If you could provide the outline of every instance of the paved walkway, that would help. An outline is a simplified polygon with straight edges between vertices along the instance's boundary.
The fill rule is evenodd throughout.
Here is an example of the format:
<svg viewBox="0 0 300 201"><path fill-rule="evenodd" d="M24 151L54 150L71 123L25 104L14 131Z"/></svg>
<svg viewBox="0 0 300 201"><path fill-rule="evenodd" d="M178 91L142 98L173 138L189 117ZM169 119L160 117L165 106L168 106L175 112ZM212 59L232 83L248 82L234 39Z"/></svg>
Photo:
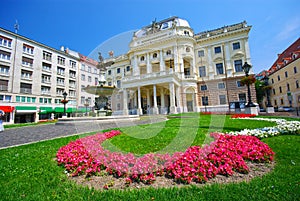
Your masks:
<svg viewBox="0 0 300 201"><path fill-rule="evenodd" d="M35 126L31 126L15 128L5 129L5 131L0 133L0 149L26 144L52 139L74 135L84 133L96 131L101 131L105 129L114 128L119 128L123 127L136 125L153 123L162 121L166 120L166 116L149 116L144 118L143 116L141 120L117 121L116 120L101 122L102 121L94 122L80 122L73 124L48 124Z"/></svg>

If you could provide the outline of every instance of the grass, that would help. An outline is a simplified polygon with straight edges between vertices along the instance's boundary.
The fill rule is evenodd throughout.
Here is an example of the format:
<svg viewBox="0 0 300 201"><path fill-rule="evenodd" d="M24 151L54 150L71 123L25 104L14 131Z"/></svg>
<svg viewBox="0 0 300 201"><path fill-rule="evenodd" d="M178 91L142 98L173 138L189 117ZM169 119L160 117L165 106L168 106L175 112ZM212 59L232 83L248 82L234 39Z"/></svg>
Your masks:
<svg viewBox="0 0 300 201"><path fill-rule="evenodd" d="M300 140L299 136L288 135L269 138L264 140L273 150L276 154L276 165L274 170L261 178L256 178L248 183L231 184L221 185L217 184L203 187L188 186L183 188L159 189L146 189L127 191L98 191L76 185L67 178L62 167L58 167L54 159L57 151L60 147L80 137L75 136L63 138L17 147L0 150L0 200L79 200L189 200L297 200L300 196L299 191L300 171L299 146ZM199 120L190 118L185 127L180 127L180 119L173 119L168 122L150 125L124 129L126 131L137 129L154 130L158 128L163 130L156 135L160 136L157 140L163 141L166 139L170 141L170 135L174 135L175 131L182 129L182 133L191 131L184 128L190 128L196 121L200 121L199 125L201 126L193 142L195 144L201 142L201 132L209 130L210 123L219 117L209 116ZM242 120L232 120L225 118L224 128L212 128L215 129L242 129L246 127L261 127L270 123L266 122L261 122ZM135 147L131 144L125 143L119 138L114 143L121 148L128 147ZM140 139L145 144L135 151L140 153L139 149L143 148L148 149L146 146L153 144L146 141L153 139ZM134 143L133 136L125 136L124 140L130 140ZM163 133L168 130L172 130L168 133ZM167 128L162 128L164 124ZM150 133L142 137L147 137ZM149 150L153 150L154 145Z"/></svg>

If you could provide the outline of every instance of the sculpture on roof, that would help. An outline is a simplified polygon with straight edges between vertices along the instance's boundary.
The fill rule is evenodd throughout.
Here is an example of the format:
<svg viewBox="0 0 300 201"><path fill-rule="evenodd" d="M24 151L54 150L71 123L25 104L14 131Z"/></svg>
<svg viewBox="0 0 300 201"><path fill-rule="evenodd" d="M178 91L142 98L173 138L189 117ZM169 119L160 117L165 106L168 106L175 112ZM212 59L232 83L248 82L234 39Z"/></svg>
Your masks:
<svg viewBox="0 0 300 201"><path fill-rule="evenodd" d="M98 52L99 57L98 55L98 57L100 62L104 62L102 61L104 60L100 52Z"/></svg>

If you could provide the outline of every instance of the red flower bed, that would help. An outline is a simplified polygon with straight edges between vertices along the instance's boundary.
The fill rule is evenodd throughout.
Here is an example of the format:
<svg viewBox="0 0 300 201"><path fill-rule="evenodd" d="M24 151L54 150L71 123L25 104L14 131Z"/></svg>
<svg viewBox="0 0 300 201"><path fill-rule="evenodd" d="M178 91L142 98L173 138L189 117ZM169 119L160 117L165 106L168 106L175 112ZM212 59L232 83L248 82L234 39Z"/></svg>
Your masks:
<svg viewBox="0 0 300 201"><path fill-rule="evenodd" d="M230 118L249 118L257 116L254 114L234 114L230 116L232 117Z"/></svg>
<svg viewBox="0 0 300 201"><path fill-rule="evenodd" d="M123 176L127 185L133 182L142 182L146 184L150 184L154 182L157 176L166 176L180 183L190 183L191 181L200 182L204 182L218 174L227 175L232 175L234 171L242 173L248 173L249 169L246 164L245 160L256 162L269 162L274 160L274 152L268 146L257 138L252 136L233 136L216 133L210 134L216 140L210 144L203 147L193 146L189 148L183 153L179 152L172 155L166 154L156 154L150 153L141 157L137 157L130 153L126 154L111 152L102 148L101 143L105 140L120 134L120 131L111 131L106 133L85 137L69 143L69 144L60 148L56 154L58 165L64 165L68 173L71 173L73 177L81 174L92 175L96 174L104 170L108 173L118 178Z"/></svg>

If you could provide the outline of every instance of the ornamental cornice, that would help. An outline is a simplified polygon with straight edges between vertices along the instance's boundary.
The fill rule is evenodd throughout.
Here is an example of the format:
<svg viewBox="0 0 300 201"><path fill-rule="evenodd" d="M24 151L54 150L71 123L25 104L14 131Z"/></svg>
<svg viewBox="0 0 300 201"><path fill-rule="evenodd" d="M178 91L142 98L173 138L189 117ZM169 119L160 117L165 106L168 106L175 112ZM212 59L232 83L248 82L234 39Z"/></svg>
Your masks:
<svg viewBox="0 0 300 201"><path fill-rule="evenodd" d="M193 37L181 35L177 35L170 38L162 38L158 40L155 41L155 43L145 43L145 44L133 47L128 51L128 54L133 53L137 51L141 51L149 49L153 49L158 50L156 49L161 49L160 47L166 44L173 42L179 43L185 40L190 42L194 44L196 43L196 41ZM181 45L183 45L182 43Z"/></svg>
<svg viewBox="0 0 300 201"><path fill-rule="evenodd" d="M221 38L225 38L225 37L234 35L242 33L248 33L250 31L251 27L250 26L242 29L241 29L229 32L225 32L220 34L209 36L205 36L207 37L200 38L200 36L195 35L195 40L198 42L202 42L209 41Z"/></svg>

